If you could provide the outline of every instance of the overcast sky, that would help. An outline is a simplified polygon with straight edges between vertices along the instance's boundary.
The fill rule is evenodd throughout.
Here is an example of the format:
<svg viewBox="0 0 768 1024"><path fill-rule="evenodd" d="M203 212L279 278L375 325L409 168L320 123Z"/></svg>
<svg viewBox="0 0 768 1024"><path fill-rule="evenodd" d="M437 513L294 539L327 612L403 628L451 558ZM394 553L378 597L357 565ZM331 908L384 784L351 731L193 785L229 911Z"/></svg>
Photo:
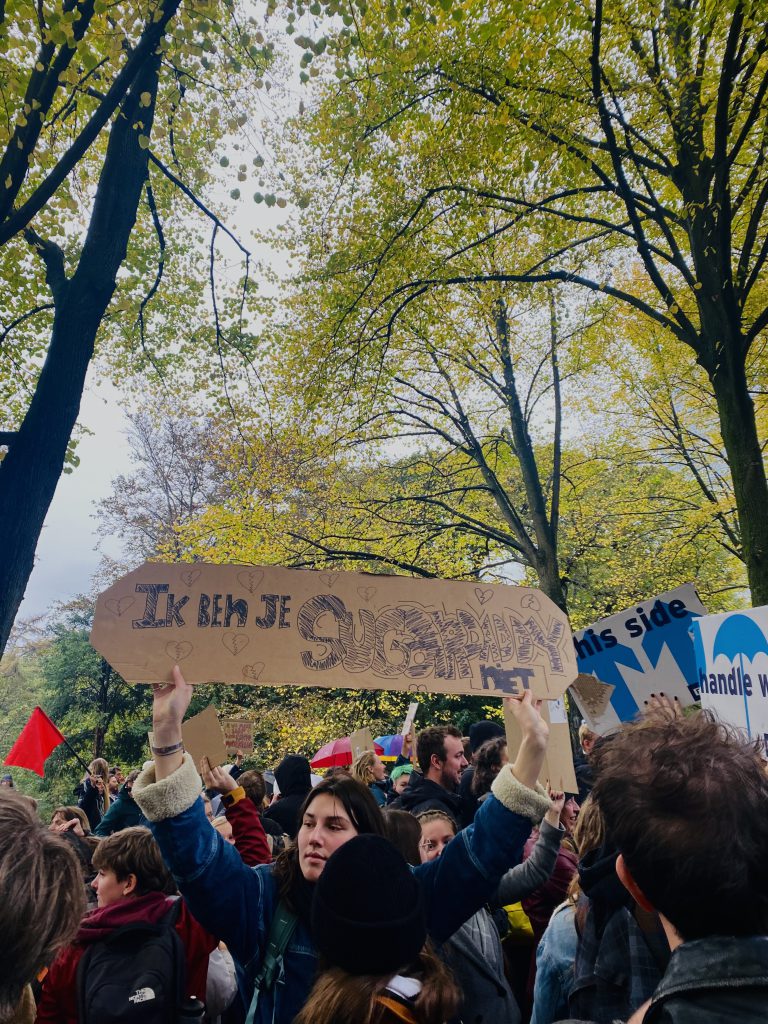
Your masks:
<svg viewBox="0 0 768 1024"><path fill-rule="evenodd" d="M130 469L128 442L125 435L128 425L123 411L125 403L107 383L98 388L88 387L81 408L80 422L92 431L94 435L82 438L77 451L82 463L71 473L61 477L38 544L35 567L28 583L25 598L17 618L28 618L44 612L54 602L67 599L89 590L92 575L99 560L99 553L94 550L97 541L94 502L110 493L112 478Z"/></svg>

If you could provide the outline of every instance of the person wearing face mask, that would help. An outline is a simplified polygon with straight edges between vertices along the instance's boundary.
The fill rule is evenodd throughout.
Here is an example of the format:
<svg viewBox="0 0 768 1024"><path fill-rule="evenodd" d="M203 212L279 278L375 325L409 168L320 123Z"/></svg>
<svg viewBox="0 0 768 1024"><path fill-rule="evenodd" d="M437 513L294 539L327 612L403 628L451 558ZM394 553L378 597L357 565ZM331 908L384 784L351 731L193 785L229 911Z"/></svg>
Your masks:
<svg viewBox="0 0 768 1024"><path fill-rule="evenodd" d="M200 781L191 757L183 752L181 724L193 693L176 666L171 683L154 686L153 728L155 761L136 781L133 793L147 818L191 912L202 925L225 941L241 971L249 1024L291 1024L305 1002L318 970L317 944L312 927L314 888L332 854L356 835L385 835L382 814L369 790L346 774L325 779L308 794L301 811L297 841L272 864L246 868L236 851L209 827L199 798ZM549 808L549 801L535 789L544 759L548 730L529 691L523 697L507 699L524 735L515 762L498 773L491 795L479 811L473 828L461 833L439 861L423 863L413 869L423 896L429 935L437 943L443 942L494 893L503 874L519 861L531 825Z"/></svg>
<svg viewBox="0 0 768 1024"><path fill-rule="evenodd" d="M417 815L428 810L440 810L447 814L458 827L461 816L462 802L458 792L461 775L467 766L461 732L453 726L424 728L417 736L417 760L422 774L420 778L412 778L406 790L391 806Z"/></svg>

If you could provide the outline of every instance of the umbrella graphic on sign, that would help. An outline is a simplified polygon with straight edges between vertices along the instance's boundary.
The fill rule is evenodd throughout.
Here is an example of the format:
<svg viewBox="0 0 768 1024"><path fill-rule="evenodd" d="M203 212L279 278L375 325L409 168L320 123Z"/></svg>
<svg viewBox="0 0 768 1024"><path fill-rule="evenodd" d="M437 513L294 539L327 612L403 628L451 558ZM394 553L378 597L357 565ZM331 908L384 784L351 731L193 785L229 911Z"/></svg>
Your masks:
<svg viewBox="0 0 768 1024"><path fill-rule="evenodd" d="M715 636L712 655L713 661L721 654L732 663L738 657L741 674L747 731L751 732L747 697L744 685L744 671L743 662L745 658L751 663L758 653L768 654L768 640L761 629L753 619L743 614L733 614L724 620Z"/></svg>

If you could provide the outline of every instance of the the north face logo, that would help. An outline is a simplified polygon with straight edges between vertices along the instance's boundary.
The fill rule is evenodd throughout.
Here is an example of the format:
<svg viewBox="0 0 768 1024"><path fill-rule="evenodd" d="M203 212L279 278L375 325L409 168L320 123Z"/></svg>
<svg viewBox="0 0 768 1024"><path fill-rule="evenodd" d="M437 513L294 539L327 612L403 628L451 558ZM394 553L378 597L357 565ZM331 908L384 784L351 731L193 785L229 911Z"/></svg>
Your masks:
<svg viewBox="0 0 768 1024"><path fill-rule="evenodd" d="M128 1001L135 1004L146 1002L156 998L155 993L151 988L147 987L138 990L130 996Z"/></svg>

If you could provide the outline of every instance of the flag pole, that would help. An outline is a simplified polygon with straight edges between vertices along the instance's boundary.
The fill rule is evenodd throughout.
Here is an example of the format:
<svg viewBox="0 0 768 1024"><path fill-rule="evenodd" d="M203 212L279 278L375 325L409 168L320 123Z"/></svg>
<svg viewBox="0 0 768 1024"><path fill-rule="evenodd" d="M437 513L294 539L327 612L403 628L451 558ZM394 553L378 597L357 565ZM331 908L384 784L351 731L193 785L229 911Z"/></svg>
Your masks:
<svg viewBox="0 0 768 1024"><path fill-rule="evenodd" d="M90 771L88 766L71 746L69 742L65 739L63 739L64 744L73 756L80 764L84 769L87 774L90 775Z"/></svg>

